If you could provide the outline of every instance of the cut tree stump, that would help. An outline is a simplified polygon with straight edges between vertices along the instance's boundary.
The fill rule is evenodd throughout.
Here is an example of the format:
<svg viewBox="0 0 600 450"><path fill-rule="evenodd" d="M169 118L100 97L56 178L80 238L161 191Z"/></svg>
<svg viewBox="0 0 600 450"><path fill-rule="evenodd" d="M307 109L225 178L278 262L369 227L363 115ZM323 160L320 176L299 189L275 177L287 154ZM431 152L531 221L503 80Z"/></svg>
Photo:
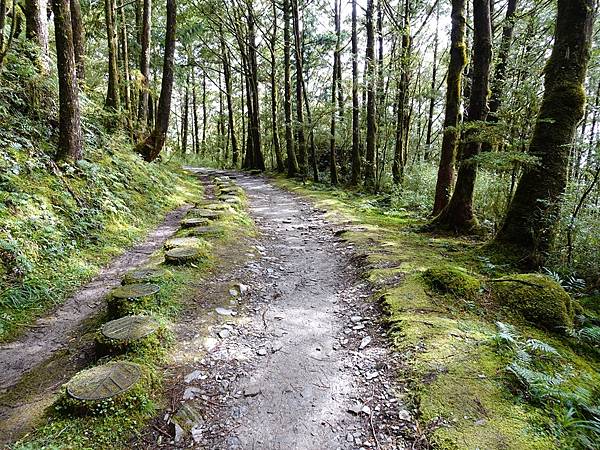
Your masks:
<svg viewBox="0 0 600 450"><path fill-rule="evenodd" d="M188 216L193 216L189 218L200 218L210 220L215 220L222 216L222 212L206 209L200 209L194 208L188 212Z"/></svg>
<svg viewBox="0 0 600 450"><path fill-rule="evenodd" d="M191 218L187 218L182 220L181 223L181 227L184 228L191 228L200 226L204 226L208 225L209 221L207 218L193 217Z"/></svg>
<svg viewBox="0 0 600 450"><path fill-rule="evenodd" d="M166 241L164 245L165 250L170 250L179 247L199 247L202 242L200 239L193 237L180 237L178 238L173 238Z"/></svg>
<svg viewBox="0 0 600 450"><path fill-rule="evenodd" d="M161 347L160 339L156 337L158 331L160 327L159 323L151 317L142 315L127 316L108 322L101 327L96 339L96 348L98 355L104 355L134 351L133 352L148 348Z"/></svg>
<svg viewBox="0 0 600 450"><path fill-rule="evenodd" d="M204 226L202 227L197 227L190 230L189 234L194 236L205 237L216 237L224 235L224 231L222 228L214 226Z"/></svg>
<svg viewBox="0 0 600 450"><path fill-rule="evenodd" d="M115 397L131 389L135 384L139 382L142 376L142 368L137 364L126 361L111 362L85 370L75 375L66 385L66 391L69 397L76 400L89 401L99 401Z"/></svg>
<svg viewBox="0 0 600 450"><path fill-rule="evenodd" d="M163 269L157 268L141 268L129 272L125 274L122 280L121 284L125 285L130 284L151 283L159 280L167 275L167 271Z"/></svg>
<svg viewBox="0 0 600 450"><path fill-rule="evenodd" d="M111 318L117 318L149 310L155 306L154 295L161 290L159 286L152 284L127 284L113 289L107 300L108 313Z"/></svg>
<svg viewBox="0 0 600 450"><path fill-rule="evenodd" d="M201 259L202 255L198 248L190 247L178 247L165 252L165 259L167 263L175 265L183 265L192 263L196 262Z"/></svg>
<svg viewBox="0 0 600 450"><path fill-rule="evenodd" d="M203 208L211 210L223 211L227 211L230 210L229 206L221 203L213 203L209 204L203 205Z"/></svg>

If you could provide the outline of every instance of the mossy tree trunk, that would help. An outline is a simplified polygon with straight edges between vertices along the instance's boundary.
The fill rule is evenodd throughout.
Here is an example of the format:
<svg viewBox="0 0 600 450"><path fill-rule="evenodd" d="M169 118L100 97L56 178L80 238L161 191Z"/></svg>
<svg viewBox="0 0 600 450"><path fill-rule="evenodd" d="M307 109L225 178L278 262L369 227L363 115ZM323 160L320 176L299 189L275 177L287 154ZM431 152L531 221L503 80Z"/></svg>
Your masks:
<svg viewBox="0 0 600 450"><path fill-rule="evenodd" d="M273 17L273 27L270 39L270 78L271 114L272 142L276 160L276 168L279 173L285 173L285 167L281 147L279 135L279 129L277 119L277 113L278 109L277 104L277 60L276 56L277 40L277 34L278 30L277 25L277 6L275 1L272 5Z"/></svg>
<svg viewBox="0 0 600 450"><path fill-rule="evenodd" d="M167 14L165 40L165 47L163 65L163 72L159 102L156 114L156 124L152 133L142 142L138 144L136 151L142 155L146 161L151 162L157 158L164 146L166 139L168 129L171 105L171 101L174 77L174 59L176 39L176 0L167 0L166 4Z"/></svg>
<svg viewBox="0 0 600 450"><path fill-rule="evenodd" d="M47 70L48 60L48 35L47 12L47 0L25 0L25 7L26 29L26 38L36 43L40 51L42 67Z"/></svg>
<svg viewBox="0 0 600 450"><path fill-rule="evenodd" d="M367 0L366 15L366 33L367 37L366 48L366 59L367 97L366 108L367 112L366 123L367 127L366 134L366 151L364 177L365 186L369 189L373 189L375 184L375 154L377 127L376 118L375 80L376 76L375 49L374 22L373 24L374 6L374 0Z"/></svg>
<svg viewBox="0 0 600 450"><path fill-rule="evenodd" d="M78 96L79 92L77 79L70 6L69 0L52 0L52 6L56 35L57 68L59 83L59 147L57 155L57 159L66 159L79 160L82 156L82 139L79 102Z"/></svg>
<svg viewBox="0 0 600 450"><path fill-rule="evenodd" d="M296 128L297 154L299 169L302 176L306 176L308 169L308 153L305 132L305 126L303 110L303 58L301 44L300 22L298 6L298 0L291 0L292 23L293 23L295 65L296 81L295 85L296 97Z"/></svg>
<svg viewBox="0 0 600 450"><path fill-rule="evenodd" d="M70 0L71 16L74 50L77 74L77 78L82 85L85 78L85 33L83 27L83 22L81 10L81 6L79 0Z"/></svg>
<svg viewBox="0 0 600 450"><path fill-rule="evenodd" d="M223 37L221 37L221 47L223 62L223 69L228 115L228 123L229 133L231 137L232 149L232 164L235 169L238 165L239 151L237 139L235 132L234 115L232 95L231 70L230 67L229 53Z"/></svg>
<svg viewBox="0 0 600 450"><path fill-rule="evenodd" d="M120 108L119 83L119 73L117 57L117 40L115 14L115 0L105 0L105 22L107 35L108 51L108 80L105 104L105 108L117 112Z"/></svg>
<svg viewBox="0 0 600 450"><path fill-rule="evenodd" d="M292 113L291 98L290 51L291 44L290 25L290 5L289 0L283 0L284 37L284 103L285 125L285 133L287 157L287 173L289 177L295 176L299 169L296 155L292 129Z"/></svg>
<svg viewBox="0 0 600 450"><path fill-rule="evenodd" d="M350 184L354 186L358 185L361 173L360 135L359 101L358 98L358 47L357 24L357 7L356 0L352 0L352 29L351 36L352 58L352 134L351 173Z"/></svg>
<svg viewBox="0 0 600 450"><path fill-rule="evenodd" d="M538 164L527 167L523 172L503 225L495 239L496 243L513 245L529 267L542 265L555 237L561 199L566 187L570 145L578 124L584 113L585 97L584 84L590 53L594 8L594 0L559 0L553 50L545 69L545 88L541 107L529 149L530 154L539 158Z"/></svg>
<svg viewBox="0 0 600 450"><path fill-rule="evenodd" d="M433 215L438 215L447 205L449 201L454 177L454 169L459 132L457 128L460 122L460 110L462 86L462 75L467 62L465 38L466 23L465 12L466 0L453 0L451 16L452 23L451 34L450 60L448 69L445 113L443 137L437 179Z"/></svg>
<svg viewBox="0 0 600 450"><path fill-rule="evenodd" d="M481 143L476 136L477 132L474 127L479 123L485 121L488 113L489 78L492 56L492 42L490 4L490 0L473 0L474 33L473 46L473 73L468 112L466 122L472 126L464 132L464 141L461 148L461 159L455 188L449 203L435 219L432 224L435 228L448 229L458 233L467 233L472 231L478 224L473 212L473 195L477 172L477 164L474 159L479 154L481 147Z"/></svg>
<svg viewBox="0 0 600 450"><path fill-rule="evenodd" d="M340 10L339 0L334 0L334 20L336 36L336 41L333 59L333 68L331 92L331 106L332 110L331 114L330 137L330 147L329 160L331 184L335 186L339 183L339 180L337 166L336 143L336 115L340 112L336 110L336 104L338 81L338 64L340 51L341 37Z"/></svg>
<svg viewBox="0 0 600 450"><path fill-rule="evenodd" d="M148 122L149 98L150 59L149 48L150 50L151 26L151 0L143 0L142 23L140 34L140 72L142 76L141 81L141 85L139 95L138 116L139 124L145 129Z"/></svg>

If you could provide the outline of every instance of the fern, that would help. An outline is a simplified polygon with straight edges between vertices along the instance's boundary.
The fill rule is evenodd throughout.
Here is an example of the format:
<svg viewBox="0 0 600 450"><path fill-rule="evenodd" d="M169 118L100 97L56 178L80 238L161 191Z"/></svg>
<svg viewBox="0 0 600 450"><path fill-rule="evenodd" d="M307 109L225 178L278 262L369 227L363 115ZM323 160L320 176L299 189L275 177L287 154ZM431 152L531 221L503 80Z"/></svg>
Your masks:
<svg viewBox="0 0 600 450"><path fill-rule="evenodd" d="M591 325L577 330L568 330L568 334L572 337L578 340L595 346L600 345L600 326Z"/></svg>
<svg viewBox="0 0 600 450"><path fill-rule="evenodd" d="M553 347L545 342L534 339L528 339L526 343L526 347L531 350L539 353L543 353L556 356L560 356L559 352Z"/></svg>

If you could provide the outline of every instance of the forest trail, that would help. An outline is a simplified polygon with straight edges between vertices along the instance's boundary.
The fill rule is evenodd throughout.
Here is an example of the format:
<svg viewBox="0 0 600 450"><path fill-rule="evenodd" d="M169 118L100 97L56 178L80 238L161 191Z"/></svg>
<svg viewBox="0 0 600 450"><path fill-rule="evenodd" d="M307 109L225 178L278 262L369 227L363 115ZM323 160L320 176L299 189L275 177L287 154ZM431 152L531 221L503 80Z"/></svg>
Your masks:
<svg viewBox="0 0 600 450"><path fill-rule="evenodd" d="M397 400L394 367L395 358L387 348L377 306L368 300L370 292L352 262L353 248L336 237L334 227L323 218L323 213L297 196L275 187L263 179L238 174L235 181L247 194L250 213L260 234L253 244L255 251L246 264L217 280L208 281L207 292L212 291L211 283L232 286L242 282L242 287L231 301L231 312L222 311L211 331L217 342L198 363L189 365L179 374L177 392L171 402L179 407L164 412L156 428L167 429L173 425L172 414L187 430L176 430L201 448L236 449L294 449L405 448L401 433L409 427L409 414ZM179 341L180 353L194 345ZM186 438L182 437L172 443L184 445ZM200 177L208 172L194 168ZM398 414L405 419L398 427ZM155 434L154 440L165 437ZM146 435L144 445L150 443Z"/></svg>

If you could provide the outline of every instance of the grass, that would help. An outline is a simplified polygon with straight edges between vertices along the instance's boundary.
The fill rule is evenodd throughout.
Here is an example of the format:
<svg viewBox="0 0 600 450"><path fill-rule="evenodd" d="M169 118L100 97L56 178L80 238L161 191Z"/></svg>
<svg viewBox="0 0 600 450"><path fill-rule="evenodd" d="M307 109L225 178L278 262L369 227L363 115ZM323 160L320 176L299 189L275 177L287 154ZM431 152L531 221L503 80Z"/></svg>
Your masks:
<svg viewBox="0 0 600 450"><path fill-rule="evenodd" d="M412 406L417 410L420 428L433 448L450 449L533 449L572 448L572 430L556 425L557 417L569 408L559 402L554 410L550 405L532 402L527 391L506 368L512 360L494 346L493 341L497 332L494 321L503 320L516 324L520 333L524 336L546 342L555 347L561 355L562 364L570 366L570 376L562 389L573 390L583 387L592 390L600 383L598 357L580 350L576 343L564 336L540 330L493 302L484 288L476 295L435 289L423 274L449 267L456 267L485 284L486 279L504 275L511 270L509 266L494 265L482 250L481 242L463 238L434 235L416 232L425 221L419 214L403 208L394 210L379 206L379 197L356 194L309 183L301 185L294 181L279 178L275 181L279 186L310 198L318 208L325 210L327 218L343 229L342 238L353 244L357 253L363 256L364 276L379 289L374 298L382 304L389 327L389 335L396 351L402 354L406 362L406 373L399 374L408 385Z"/></svg>

